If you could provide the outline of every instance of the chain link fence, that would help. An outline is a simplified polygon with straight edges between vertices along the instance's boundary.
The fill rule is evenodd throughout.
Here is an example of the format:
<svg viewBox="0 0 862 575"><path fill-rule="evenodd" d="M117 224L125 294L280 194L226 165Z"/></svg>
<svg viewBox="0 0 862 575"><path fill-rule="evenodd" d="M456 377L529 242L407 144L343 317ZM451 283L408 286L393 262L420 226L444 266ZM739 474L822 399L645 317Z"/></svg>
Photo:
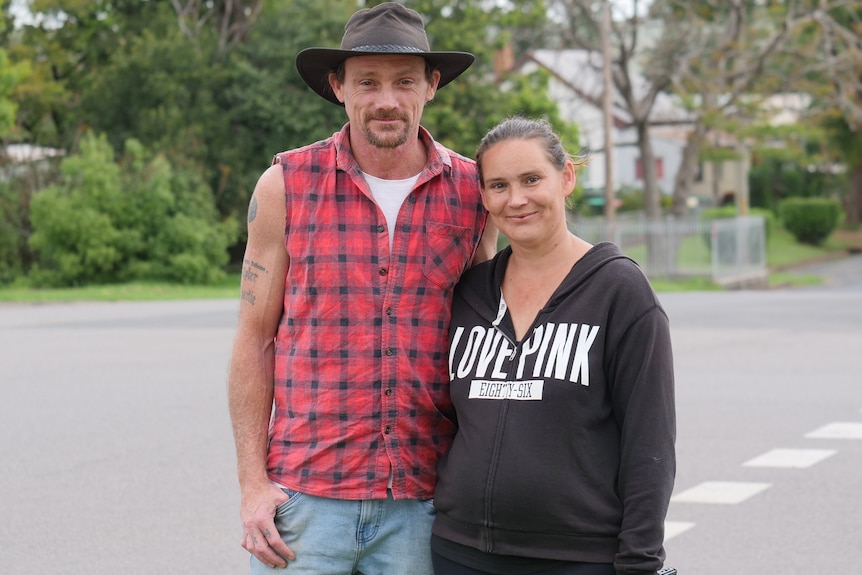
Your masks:
<svg viewBox="0 0 862 575"><path fill-rule="evenodd" d="M601 218L586 218L570 217L569 226L573 233L592 243L611 241L618 245L624 253L636 261L650 279L681 279L695 277L705 277L728 287L765 287L767 279L765 222L762 216L742 216L709 220L667 218L657 221L649 221L641 215L620 214L612 224Z"/></svg>

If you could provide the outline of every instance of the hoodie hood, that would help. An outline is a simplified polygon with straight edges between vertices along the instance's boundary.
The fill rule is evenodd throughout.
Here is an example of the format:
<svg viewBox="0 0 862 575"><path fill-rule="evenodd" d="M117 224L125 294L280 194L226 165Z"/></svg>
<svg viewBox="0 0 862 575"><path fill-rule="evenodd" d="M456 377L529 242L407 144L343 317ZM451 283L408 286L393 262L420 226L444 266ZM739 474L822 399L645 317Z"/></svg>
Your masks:
<svg viewBox="0 0 862 575"><path fill-rule="evenodd" d="M511 246L507 246L492 259L471 269L464 275L461 283L456 289L455 298L461 298L486 320L493 321L496 317L501 295L499 288L502 284L508 261L512 254ZM611 262L621 259L631 260L612 242L602 242L595 245L574 264L568 274L544 307L543 311L552 311L573 292ZM477 281L477 278L485 278L485 281Z"/></svg>

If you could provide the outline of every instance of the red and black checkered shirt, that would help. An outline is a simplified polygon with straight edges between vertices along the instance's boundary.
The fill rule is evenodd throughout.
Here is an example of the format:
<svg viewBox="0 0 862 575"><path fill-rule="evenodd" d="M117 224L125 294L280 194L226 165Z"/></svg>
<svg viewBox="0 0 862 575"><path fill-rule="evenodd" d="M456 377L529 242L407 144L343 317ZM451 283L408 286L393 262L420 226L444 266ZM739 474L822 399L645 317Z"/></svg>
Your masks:
<svg viewBox="0 0 862 575"><path fill-rule="evenodd" d="M321 142L275 156L284 169L286 212L285 244L290 260L285 289L284 311L277 334L275 366L275 404L268 457L270 479L286 487L309 494L340 499L385 499L391 468L393 498L432 498L438 460L449 446L456 427L448 389L448 329L453 286L472 260L486 221L473 161L447 150L422 129L420 134L429 159L398 215L391 252L385 217L377 206L349 147L349 124L339 132Z"/></svg>

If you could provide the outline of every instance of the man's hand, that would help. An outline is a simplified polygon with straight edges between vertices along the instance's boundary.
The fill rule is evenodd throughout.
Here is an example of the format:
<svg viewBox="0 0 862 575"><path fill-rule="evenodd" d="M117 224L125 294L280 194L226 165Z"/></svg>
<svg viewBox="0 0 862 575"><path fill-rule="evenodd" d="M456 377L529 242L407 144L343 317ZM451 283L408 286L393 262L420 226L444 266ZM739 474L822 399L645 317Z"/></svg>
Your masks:
<svg viewBox="0 0 862 575"><path fill-rule="evenodd" d="M252 554L260 561L269 567L278 568L286 568L288 560L295 560L295 554L284 542L275 526L274 519L277 508L290 498L281 489L270 483L260 485L243 489L241 509L241 514L243 526L243 537L241 546Z"/></svg>

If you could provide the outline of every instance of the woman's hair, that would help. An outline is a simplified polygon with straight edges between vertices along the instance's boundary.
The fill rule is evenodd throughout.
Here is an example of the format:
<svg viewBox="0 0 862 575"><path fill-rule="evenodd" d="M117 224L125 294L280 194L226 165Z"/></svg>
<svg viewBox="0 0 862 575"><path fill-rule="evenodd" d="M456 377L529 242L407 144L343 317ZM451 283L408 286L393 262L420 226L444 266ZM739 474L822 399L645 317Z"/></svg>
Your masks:
<svg viewBox="0 0 862 575"><path fill-rule="evenodd" d="M476 159L480 182L485 183L482 168L482 159L485 153L492 147L501 142L515 139L520 140L536 139L541 140L551 162L557 169L562 170L568 160L572 160L577 167L586 163L586 156L573 156L566 151L557 135L548 121L544 119L531 119L519 116L515 116L504 120L489 131L482 139L476 151Z"/></svg>

